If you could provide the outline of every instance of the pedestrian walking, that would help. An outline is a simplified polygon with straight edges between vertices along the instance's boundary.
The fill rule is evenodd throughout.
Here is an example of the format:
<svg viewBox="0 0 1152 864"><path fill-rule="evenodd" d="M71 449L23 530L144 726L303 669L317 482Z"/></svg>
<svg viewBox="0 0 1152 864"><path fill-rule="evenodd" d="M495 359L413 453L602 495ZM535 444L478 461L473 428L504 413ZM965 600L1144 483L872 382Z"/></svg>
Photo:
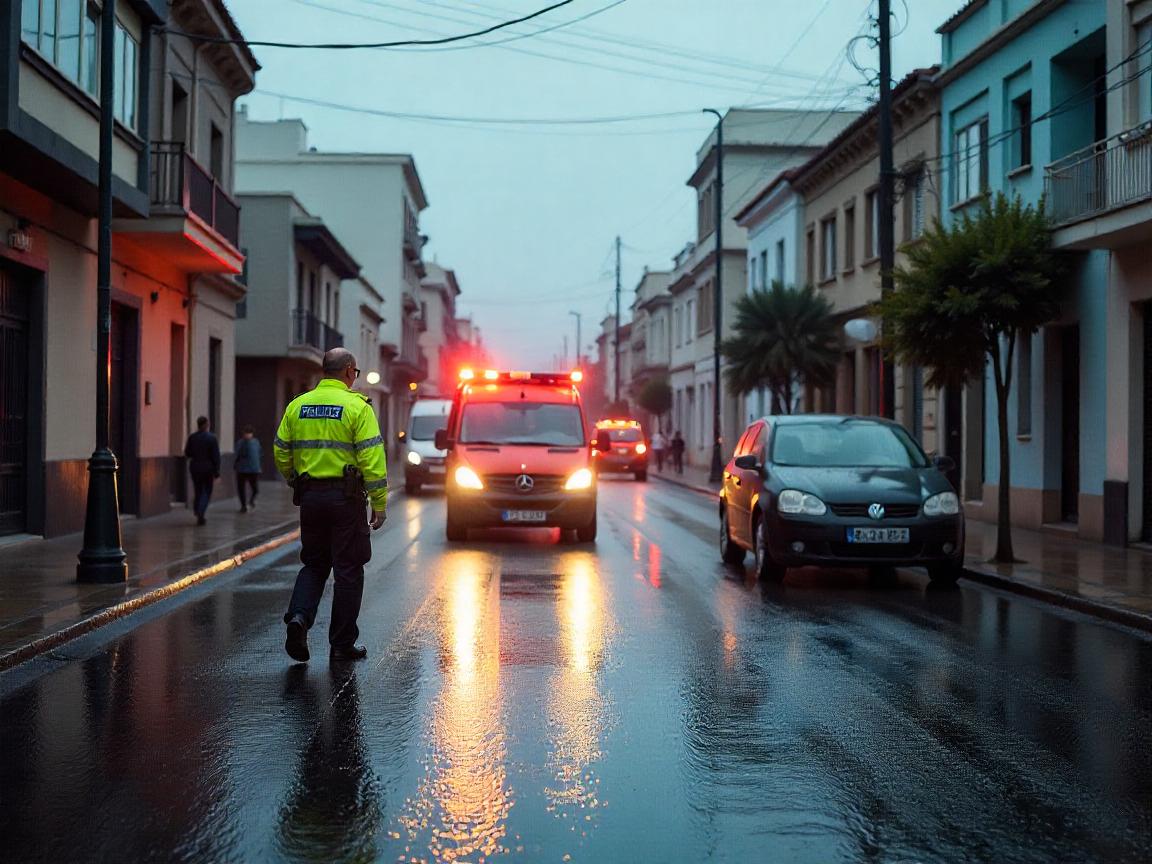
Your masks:
<svg viewBox="0 0 1152 864"><path fill-rule="evenodd" d="M685 447L685 442L679 430L674 433L671 443L671 451L673 466L676 473L683 474L683 462Z"/></svg>
<svg viewBox="0 0 1152 864"><path fill-rule="evenodd" d="M331 624L329 629L330 661L364 660L368 651L355 643L359 633L357 621L362 599L364 566L371 558L370 530L380 529L386 519L387 477L385 447L374 410L366 396L351 389L360 372L353 355L345 348L335 348L323 355L323 378L314 389L294 399L286 409L272 445L277 468L293 487L294 501L300 508L301 540L301 566L284 620L287 630L285 649L293 659L304 663L310 658L306 633L312 627L329 573L334 577ZM366 499L371 505L371 522L365 516Z"/></svg>
<svg viewBox="0 0 1152 864"><path fill-rule="evenodd" d="M255 437L253 425L245 425L242 430L241 438L237 441L234 450L234 469L236 473L236 481L241 513L246 513L250 508L254 510L259 489L258 481L262 470L262 451L260 441ZM250 496L245 495L250 491Z"/></svg>
<svg viewBox="0 0 1152 864"><path fill-rule="evenodd" d="M219 445L216 437L210 430L209 418L202 416L197 419L197 432L191 434L187 440L184 452L193 484L193 511L197 520L197 525L204 525L206 521L205 514L211 498L214 482L220 476L220 456Z"/></svg>
<svg viewBox="0 0 1152 864"><path fill-rule="evenodd" d="M651 448L656 460L658 471L663 471L668 444L668 440L659 429L651 439Z"/></svg>

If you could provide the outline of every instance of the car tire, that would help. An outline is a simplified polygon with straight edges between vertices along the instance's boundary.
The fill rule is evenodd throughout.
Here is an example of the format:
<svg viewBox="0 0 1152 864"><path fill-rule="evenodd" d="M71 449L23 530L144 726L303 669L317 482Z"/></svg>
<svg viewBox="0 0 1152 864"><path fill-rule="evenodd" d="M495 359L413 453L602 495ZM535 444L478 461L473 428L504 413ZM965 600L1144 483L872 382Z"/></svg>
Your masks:
<svg viewBox="0 0 1152 864"><path fill-rule="evenodd" d="M727 564L734 565L742 565L745 559L746 550L731 539L727 509L724 505L720 511L720 552L722 560Z"/></svg>
<svg viewBox="0 0 1152 864"><path fill-rule="evenodd" d="M770 549L768 545L764 518L758 516L755 521L754 528L754 547L756 575L759 579L769 582L782 582L785 576L787 568L779 564L772 558Z"/></svg>
<svg viewBox="0 0 1152 864"><path fill-rule="evenodd" d="M638 482L647 482L648 477L646 469L644 470L635 472L635 480Z"/></svg>
<svg viewBox="0 0 1152 864"><path fill-rule="evenodd" d="M465 523L453 517L451 505L447 508L446 531L446 539L450 542L463 542L467 540L468 529Z"/></svg>
<svg viewBox="0 0 1152 864"><path fill-rule="evenodd" d="M421 487L420 483L405 481L405 493L410 496L415 496L419 494Z"/></svg>
<svg viewBox="0 0 1152 864"><path fill-rule="evenodd" d="M956 584L963 571L962 565L953 563L943 563L939 564L931 565L927 568L931 584L938 586L951 586Z"/></svg>
<svg viewBox="0 0 1152 864"><path fill-rule="evenodd" d="M597 515L594 513L589 523L576 529L576 537L578 542L585 543L595 542L597 535Z"/></svg>

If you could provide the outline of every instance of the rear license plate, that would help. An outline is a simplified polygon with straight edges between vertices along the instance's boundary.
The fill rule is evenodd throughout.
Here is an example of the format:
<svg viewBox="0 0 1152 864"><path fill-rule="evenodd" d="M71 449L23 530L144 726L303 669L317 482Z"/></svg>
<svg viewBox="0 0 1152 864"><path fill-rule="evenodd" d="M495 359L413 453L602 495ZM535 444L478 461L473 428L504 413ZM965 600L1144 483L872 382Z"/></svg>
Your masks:
<svg viewBox="0 0 1152 864"><path fill-rule="evenodd" d="M506 510L502 512L502 518L504 522L541 522L546 521L547 515L546 511L532 510Z"/></svg>
<svg viewBox="0 0 1152 864"><path fill-rule="evenodd" d="M910 533L908 528L887 528L860 527L848 529L847 534L848 543L873 544L905 544L910 542Z"/></svg>
<svg viewBox="0 0 1152 864"><path fill-rule="evenodd" d="M433 475L442 475L446 473L445 466L441 465L431 465L429 468L429 473Z"/></svg>

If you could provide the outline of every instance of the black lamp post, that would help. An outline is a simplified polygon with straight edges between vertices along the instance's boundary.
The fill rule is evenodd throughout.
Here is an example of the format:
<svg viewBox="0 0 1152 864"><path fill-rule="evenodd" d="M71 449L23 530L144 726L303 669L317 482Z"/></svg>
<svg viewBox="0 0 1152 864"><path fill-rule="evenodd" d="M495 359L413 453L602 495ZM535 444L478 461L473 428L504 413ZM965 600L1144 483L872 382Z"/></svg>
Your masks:
<svg viewBox="0 0 1152 864"><path fill-rule="evenodd" d="M713 334L713 444L709 480L713 483L721 482L723 467L721 449L720 351L722 319L722 247L723 193L723 134L722 130L723 116L718 110L709 108L702 111L716 115L716 148L717 152L715 206L715 278L713 296Z"/></svg>
<svg viewBox="0 0 1152 864"><path fill-rule="evenodd" d="M78 556L77 577L78 582L114 583L127 581L126 555L122 547L118 505L117 482L118 462L109 447L109 397L111 373L110 337L111 321L112 166L114 79L115 3L105 1L101 14L100 35L100 111L98 189L97 372L96 447L89 461L89 477L83 548Z"/></svg>

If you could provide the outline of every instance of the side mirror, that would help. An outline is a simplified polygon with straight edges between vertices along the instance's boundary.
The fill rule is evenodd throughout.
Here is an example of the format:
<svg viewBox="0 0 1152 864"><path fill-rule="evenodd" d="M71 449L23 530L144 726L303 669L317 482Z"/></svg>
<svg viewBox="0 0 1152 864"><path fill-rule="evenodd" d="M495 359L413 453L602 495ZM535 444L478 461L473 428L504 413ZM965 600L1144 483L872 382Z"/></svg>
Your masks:
<svg viewBox="0 0 1152 864"><path fill-rule="evenodd" d="M610 437L595 438L592 443L594 449L602 453L607 453L611 451L612 443Z"/></svg>
<svg viewBox="0 0 1152 864"><path fill-rule="evenodd" d="M757 458L754 454L745 454L735 458L734 463L734 467L744 470L755 471L759 470L761 466Z"/></svg>
<svg viewBox="0 0 1152 864"><path fill-rule="evenodd" d="M434 445L437 450L448 450L452 449L452 441L448 438L448 429L439 429L435 432L434 439Z"/></svg>
<svg viewBox="0 0 1152 864"><path fill-rule="evenodd" d="M956 465L955 460L948 456L942 455L937 455L932 458L932 464L941 472L946 474L956 470Z"/></svg>

